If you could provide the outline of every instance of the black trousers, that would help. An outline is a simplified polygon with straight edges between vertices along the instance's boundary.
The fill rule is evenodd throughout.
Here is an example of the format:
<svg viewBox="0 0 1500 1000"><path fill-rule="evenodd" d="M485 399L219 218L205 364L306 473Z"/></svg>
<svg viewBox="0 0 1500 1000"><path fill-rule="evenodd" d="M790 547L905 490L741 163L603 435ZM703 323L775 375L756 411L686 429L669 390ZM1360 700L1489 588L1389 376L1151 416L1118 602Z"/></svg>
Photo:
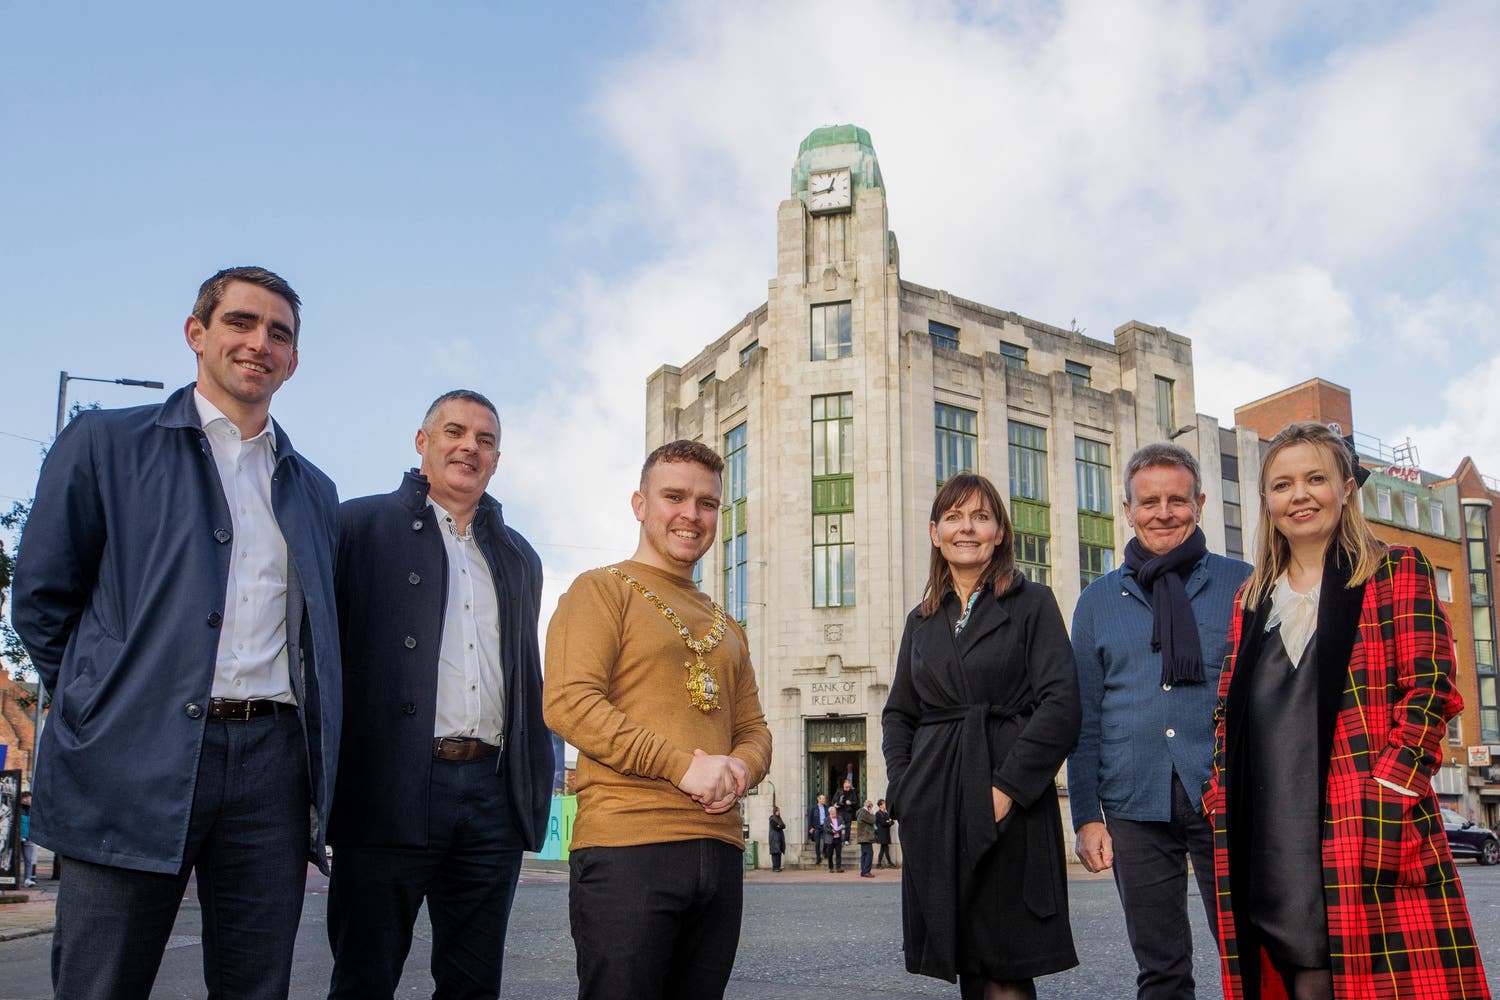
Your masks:
<svg viewBox="0 0 1500 1000"><path fill-rule="evenodd" d="M580 1000L722 998L730 976L739 940L743 894L743 851L720 840L695 840L624 847L590 847L571 852L569 912L577 959Z"/></svg>
<svg viewBox="0 0 1500 1000"><path fill-rule="evenodd" d="M437 1000L494 1000L500 993L508 921L521 867L522 841L513 820L507 787L496 774L494 758L462 762L433 760L428 804L429 840L426 848L335 847L328 903L328 934L335 961L329 991L330 1000L373 1000L394 997L412 941L414 921L425 898L432 926L431 971Z"/></svg>
<svg viewBox="0 0 1500 1000"><path fill-rule="evenodd" d="M144 872L68 858L57 898L52 955L53 992L58 1000L142 1000L149 996L191 872L195 876L202 918L203 963L206 994L212 1000L283 1000L288 996L292 959L308 871L309 791L304 743L296 710L290 706L274 714L245 721L210 720L206 724L181 870L170 875ZM161 789L160 794L180 794L180 789Z"/></svg>
<svg viewBox="0 0 1500 1000"><path fill-rule="evenodd" d="M1138 1000L1191 1000L1195 995L1192 930L1187 911L1187 860L1191 857L1210 931L1216 928L1216 902L1213 865L1213 830L1173 773L1172 818L1166 822L1141 822L1109 817L1107 821L1114 848L1113 872L1125 915L1127 932L1138 966Z"/></svg>

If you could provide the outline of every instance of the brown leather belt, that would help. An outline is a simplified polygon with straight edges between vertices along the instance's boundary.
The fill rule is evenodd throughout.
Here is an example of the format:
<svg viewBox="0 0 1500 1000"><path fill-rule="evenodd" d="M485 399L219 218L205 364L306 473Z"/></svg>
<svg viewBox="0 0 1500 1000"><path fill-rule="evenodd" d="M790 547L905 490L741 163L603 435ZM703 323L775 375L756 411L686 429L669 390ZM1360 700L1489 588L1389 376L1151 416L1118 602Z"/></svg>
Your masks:
<svg viewBox="0 0 1500 1000"><path fill-rule="evenodd" d="M222 698L211 698L208 713L209 717L213 719L233 721L247 721L254 718L275 714L278 710L293 710L293 705L265 699L249 700L241 700Z"/></svg>
<svg viewBox="0 0 1500 1000"><path fill-rule="evenodd" d="M467 762L495 756L500 752L498 747L474 738L445 737L433 739L433 756L437 759L456 762Z"/></svg>

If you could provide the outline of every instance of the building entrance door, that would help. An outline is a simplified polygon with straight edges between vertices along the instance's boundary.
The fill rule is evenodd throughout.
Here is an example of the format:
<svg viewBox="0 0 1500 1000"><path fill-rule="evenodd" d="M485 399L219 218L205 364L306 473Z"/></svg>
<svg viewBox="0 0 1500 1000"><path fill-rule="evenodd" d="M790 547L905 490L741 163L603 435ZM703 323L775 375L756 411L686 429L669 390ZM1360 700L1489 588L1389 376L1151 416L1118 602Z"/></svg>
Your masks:
<svg viewBox="0 0 1500 1000"><path fill-rule="evenodd" d="M806 806L812 806L818 794L825 794L830 805L852 767L855 790L862 800L868 796L866 790L866 721L864 717L811 719L806 722L807 782Z"/></svg>

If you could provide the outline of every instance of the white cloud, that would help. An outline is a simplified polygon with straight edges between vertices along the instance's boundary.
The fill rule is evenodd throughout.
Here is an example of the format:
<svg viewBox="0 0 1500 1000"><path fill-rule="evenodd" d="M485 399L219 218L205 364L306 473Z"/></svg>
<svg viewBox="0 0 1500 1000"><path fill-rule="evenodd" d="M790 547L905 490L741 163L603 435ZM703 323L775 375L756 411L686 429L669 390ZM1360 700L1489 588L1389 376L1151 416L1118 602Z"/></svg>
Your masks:
<svg viewBox="0 0 1500 1000"><path fill-rule="evenodd" d="M536 406L556 419L536 427L524 457L548 474L517 482L547 522L545 537L595 546L586 557L549 559L549 567L592 565L635 540L625 503L643 447L644 378L661 363L680 364L762 301L774 268L774 223L799 141L816 126L853 121L872 132L907 278L1064 326L1073 318L1100 338L1130 318L1166 325L1194 340L1199 406L1227 421L1234 406L1316 374L1347 385L1372 384L1382 359L1443 366L1420 383L1442 384L1462 366L1492 371L1493 341L1481 341L1474 326L1492 325L1495 309L1461 289L1493 285L1500 257L1493 240L1500 95L1500 11L1487 4L1310 8L1289 1L1238 8L1206 3L866 3L841 13L832 37L814 31L805 3L722 5L681 2L658 7L659 35L601 72L591 109L616 172L594 212L568 218L565 238L585 247L589 232L632 230L653 253L623 274L580 270L557 293L556 321L545 342L574 362ZM1473 415L1450 393L1445 417L1427 389L1354 402L1383 421L1456 425ZM1440 329L1470 357L1372 351L1376 335L1408 346L1426 342ZM1500 440L1485 437L1475 457L1500 470Z"/></svg>
<svg viewBox="0 0 1500 1000"><path fill-rule="evenodd" d="M1400 432L1399 437L1410 437L1419 447L1423 467L1436 472L1452 472L1465 455L1475 459L1481 473L1493 478L1500 477L1500 356L1454 381L1444 395L1445 411L1441 420L1428 424L1415 423Z"/></svg>

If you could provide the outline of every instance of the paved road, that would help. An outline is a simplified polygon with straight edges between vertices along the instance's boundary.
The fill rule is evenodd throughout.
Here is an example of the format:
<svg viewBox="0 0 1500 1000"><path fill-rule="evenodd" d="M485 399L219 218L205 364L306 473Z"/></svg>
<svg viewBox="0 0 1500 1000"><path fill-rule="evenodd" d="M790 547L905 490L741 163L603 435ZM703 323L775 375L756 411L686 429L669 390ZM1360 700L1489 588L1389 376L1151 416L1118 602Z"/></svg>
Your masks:
<svg viewBox="0 0 1500 1000"><path fill-rule="evenodd" d="M878 1000L958 995L954 986L905 974L899 949L899 887L890 872L872 881L846 876L788 874L776 877L762 871L747 881L744 931L729 996L757 1000L846 997L853 991ZM508 945L504 996L534 1000L561 1000L575 996L572 946L567 926L565 877L542 872L527 872L518 895ZM1043 980L1038 991L1043 998L1133 998L1134 969L1111 881L1085 877L1070 882L1071 911L1081 964L1076 970ZM323 997L331 964L326 945L326 898L317 879L312 882L299 935L292 995L300 1000ZM190 901L181 913L153 998L194 998L203 996L198 912ZM48 997L48 935L0 943L0 1000L41 1000ZM1492 990L1500 993L1500 869L1459 864L1481 945L1485 949ZM426 972L429 934L423 918L399 997L429 997L433 986ZM1220 998L1216 967L1200 908L1195 910L1201 999Z"/></svg>

